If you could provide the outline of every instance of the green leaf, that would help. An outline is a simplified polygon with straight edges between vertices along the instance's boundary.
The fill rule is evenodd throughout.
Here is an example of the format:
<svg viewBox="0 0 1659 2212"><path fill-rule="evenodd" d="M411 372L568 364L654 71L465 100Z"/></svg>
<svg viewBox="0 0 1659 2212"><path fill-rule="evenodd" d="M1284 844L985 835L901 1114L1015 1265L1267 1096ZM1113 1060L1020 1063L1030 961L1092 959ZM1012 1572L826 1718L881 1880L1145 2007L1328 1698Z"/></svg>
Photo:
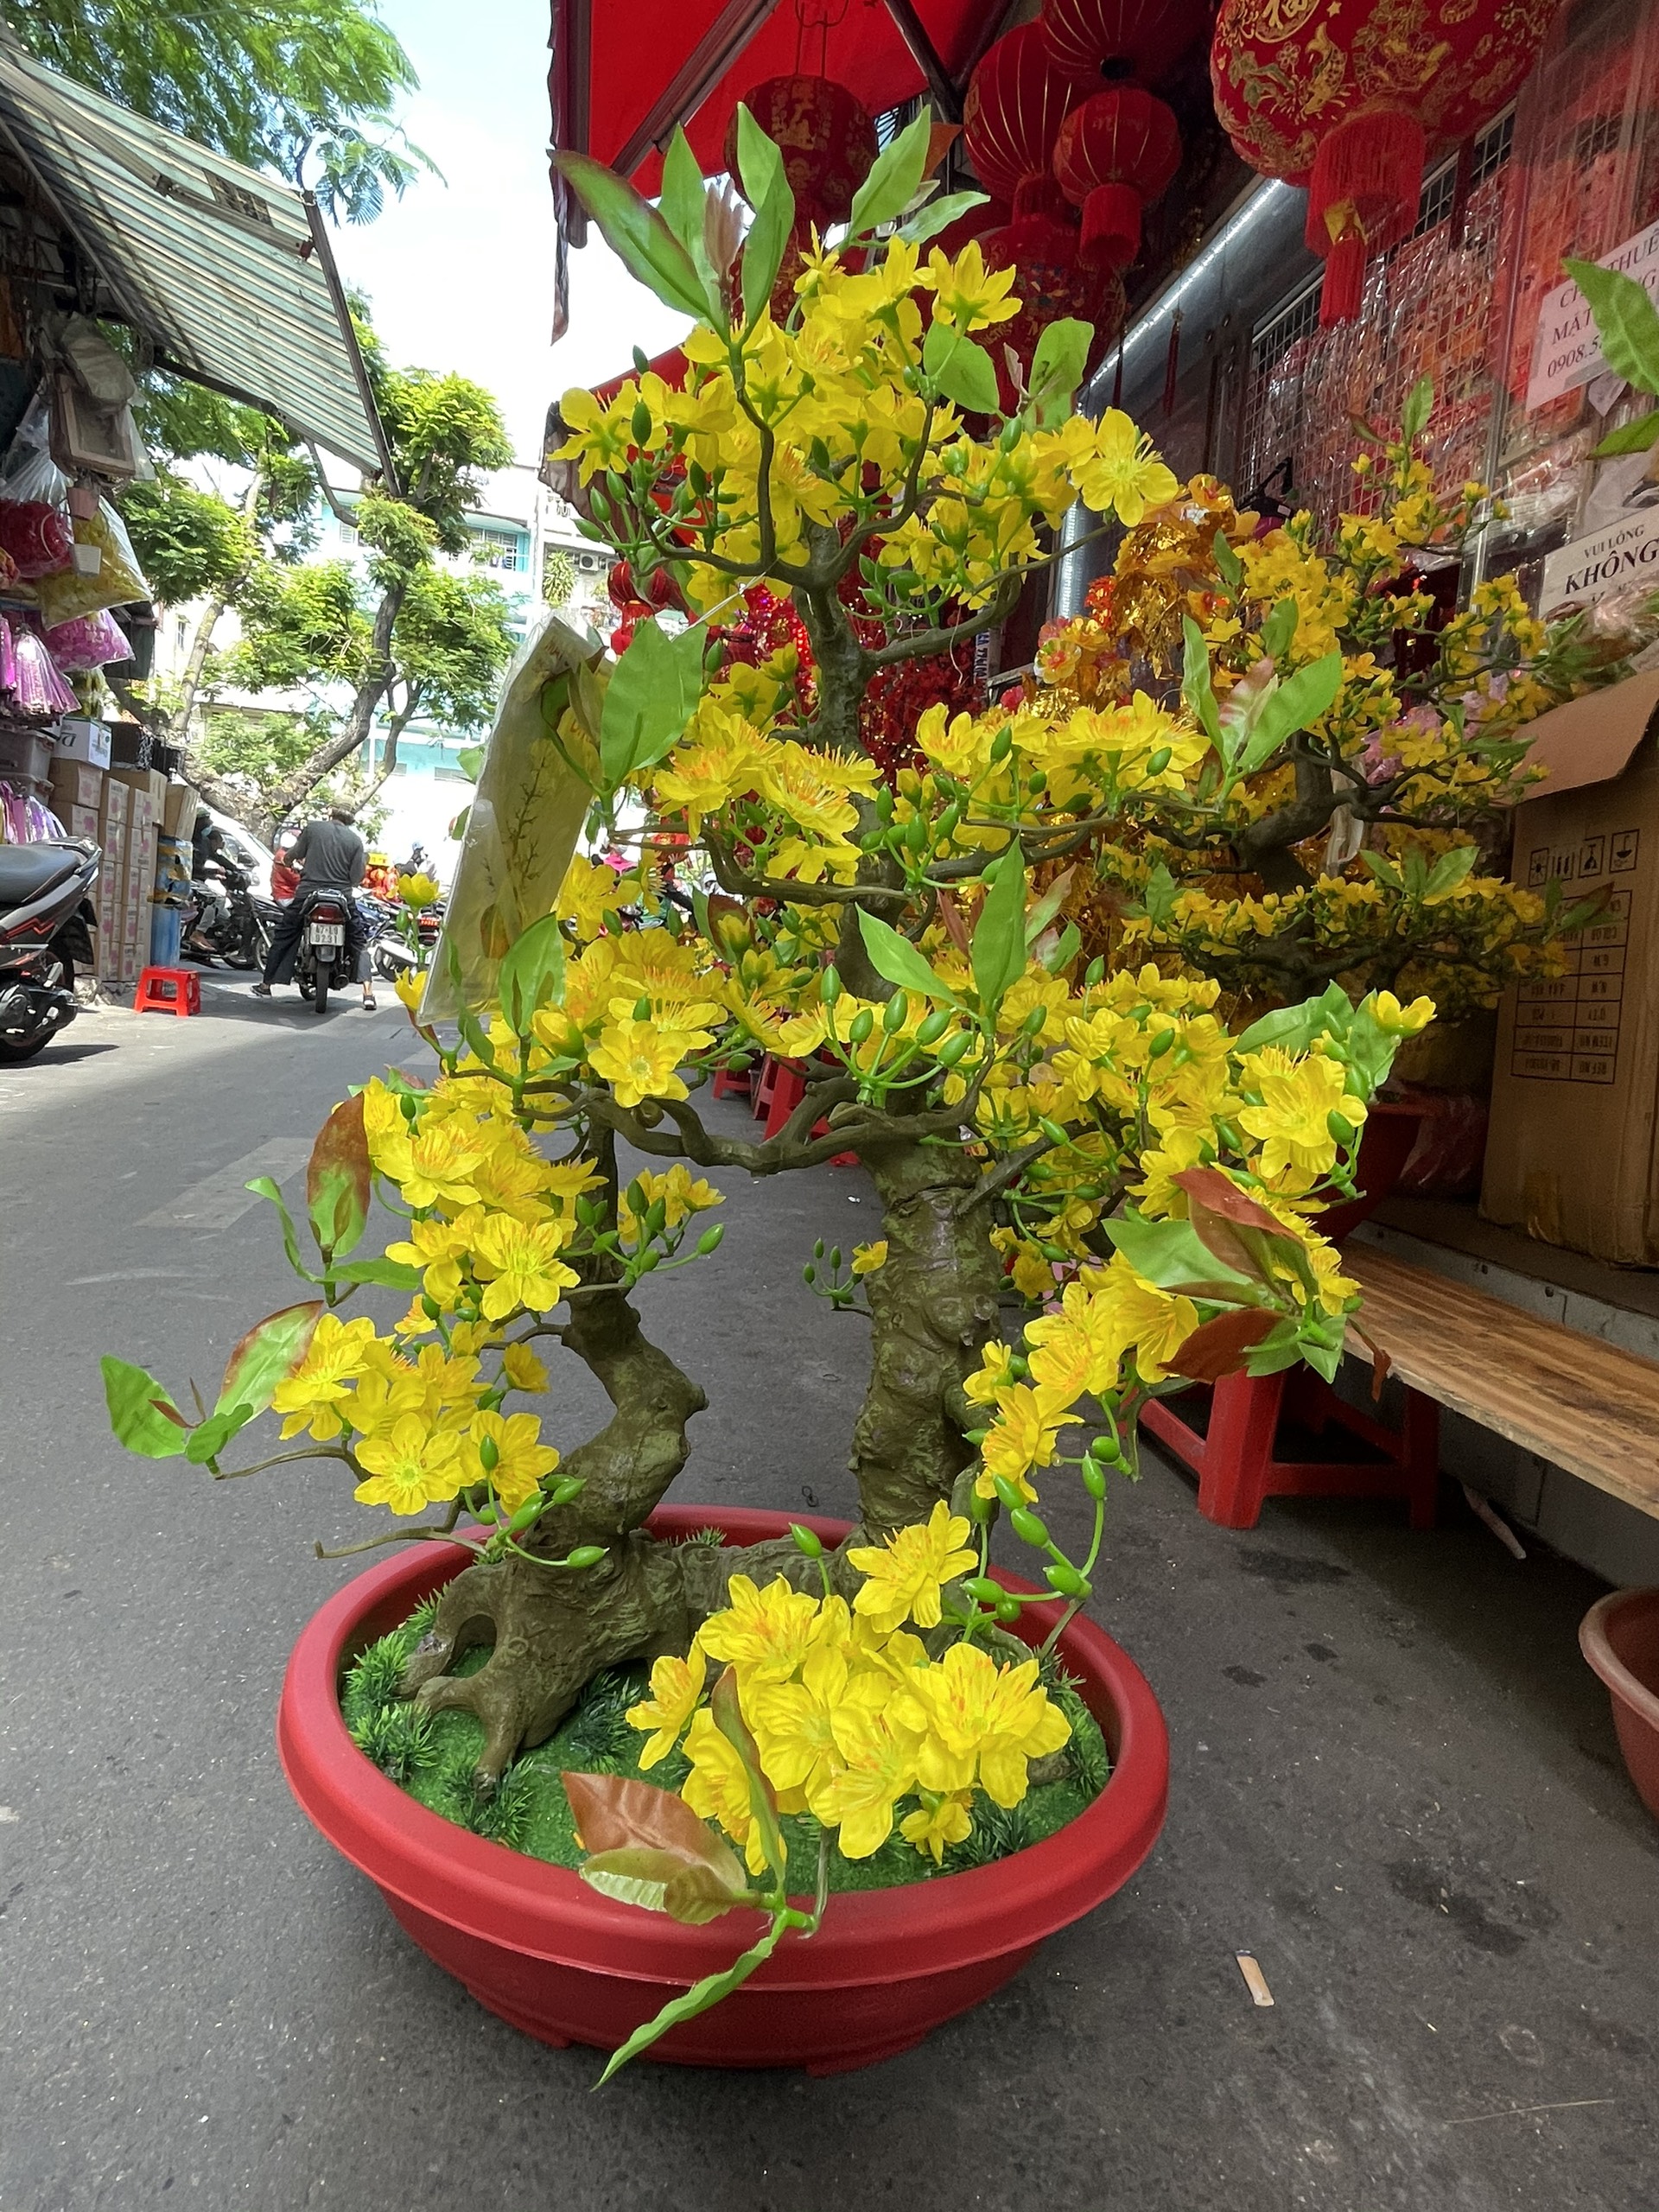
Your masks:
<svg viewBox="0 0 1659 2212"><path fill-rule="evenodd" d="M1000 394L995 368L991 357L985 348L970 338L960 337L936 378L940 391L962 407L976 414L995 414L1000 410Z"/></svg>
<svg viewBox="0 0 1659 2212"><path fill-rule="evenodd" d="M755 213L741 253L741 278L746 321L753 327L770 301L795 219L795 203L779 149L761 129L746 106L740 103L737 112L739 162L744 193Z"/></svg>
<svg viewBox="0 0 1659 2212"><path fill-rule="evenodd" d="M209 1464L232 1439L256 1416L256 1408L244 1402L214 1413L189 1433L184 1455L192 1465Z"/></svg>
<svg viewBox="0 0 1659 2212"><path fill-rule="evenodd" d="M1292 1006L1275 1009L1260 1018L1234 1040L1233 1052L1239 1056L1274 1046L1292 1054L1303 1053L1319 1035L1345 1036L1353 1017L1352 1004L1337 985L1332 984L1321 994Z"/></svg>
<svg viewBox="0 0 1659 2212"><path fill-rule="evenodd" d="M335 1281L385 1287L402 1292L415 1292L422 1287L422 1269L410 1263L393 1261L383 1255L377 1258L349 1262L334 1268L331 1272Z"/></svg>
<svg viewBox="0 0 1659 2212"><path fill-rule="evenodd" d="M745 1771L751 1813L776 1890L781 1892L786 1875L787 1849L780 1829L775 1794L763 1768L759 1746L741 1712L734 1669L728 1664L711 1688L709 1710L718 1729L735 1750Z"/></svg>
<svg viewBox="0 0 1659 2212"><path fill-rule="evenodd" d="M966 191L932 197L900 226L895 236L912 245L926 243L975 207L990 204L987 194Z"/></svg>
<svg viewBox="0 0 1659 2212"><path fill-rule="evenodd" d="M485 749L481 745L460 748L455 756L456 766L461 775L475 782L481 770L485 756Z"/></svg>
<svg viewBox="0 0 1659 2212"><path fill-rule="evenodd" d="M600 2079L600 2087L671 2027L699 2016L738 1987L770 1957L791 1923L783 1912L778 1912L762 1936L728 1968L696 1982L682 1995L669 2001L652 2019L636 2030L611 2056Z"/></svg>
<svg viewBox="0 0 1659 2212"><path fill-rule="evenodd" d="M1091 323L1065 317L1044 327L1035 350L1027 384L1028 397L1034 404L1039 426L1052 427L1071 413L1074 396L1084 377L1095 327Z"/></svg>
<svg viewBox="0 0 1659 2212"><path fill-rule="evenodd" d="M1609 368L1644 393L1659 395L1659 313L1643 285L1626 274L1569 257L1562 264L1588 300L1596 324L1601 351Z"/></svg>
<svg viewBox="0 0 1659 2212"><path fill-rule="evenodd" d="M1244 578L1243 565L1224 531L1218 531L1214 539L1212 551L1217 570L1229 588L1236 592L1242 587Z"/></svg>
<svg viewBox="0 0 1659 2212"><path fill-rule="evenodd" d="M849 238L859 237L899 219L921 190L931 139L931 116L925 104L918 116L881 151L854 198L849 216Z"/></svg>
<svg viewBox="0 0 1659 2212"><path fill-rule="evenodd" d="M1102 1224L1116 1249L1123 1253L1137 1273L1164 1291L1212 1301L1243 1305L1256 1302L1260 1286L1250 1277L1223 1264L1205 1246L1189 1221L1171 1219L1152 1221L1128 1211Z"/></svg>
<svg viewBox="0 0 1659 2212"><path fill-rule="evenodd" d="M1026 872L1019 849L1013 845L985 871L988 888L970 941L972 970L982 1013L993 1019L1007 991L1024 972L1026 962L1025 912Z"/></svg>
<svg viewBox="0 0 1659 2212"><path fill-rule="evenodd" d="M1033 945L1058 912L1071 887L1076 869L1069 868L1057 879L1032 906L1025 918L1024 931L1027 946Z"/></svg>
<svg viewBox="0 0 1659 2212"><path fill-rule="evenodd" d="M272 1204L279 1217L286 1254L292 1269L306 1281L315 1283L321 1280L302 1262L294 1221L278 1185L270 1177L259 1177L250 1181L243 1186Z"/></svg>
<svg viewBox="0 0 1659 2212"><path fill-rule="evenodd" d="M1277 601L1260 632L1263 653L1276 663L1284 656L1292 643L1298 626L1300 613L1298 603L1294 598L1287 597Z"/></svg>
<svg viewBox="0 0 1659 2212"><path fill-rule="evenodd" d="M1659 410L1655 410L1608 434L1593 450L1592 458L1603 458L1648 450L1659 442Z"/></svg>
<svg viewBox="0 0 1659 2212"><path fill-rule="evenodd" d="M1470 874L1478 855L1476 847L1471 844L1451 849L1439 856L1429 874L1424 893L1425 900L1434 900L1449 893Z"/></svg>
<svg viewBox="0 0 1659 2212"><path fill-rule="evenodd" d="M542 1006L563 1004L565 985L565 947L557 914L550 914L532 924L517 938L502 960L498 976L498 988L503 1014L517 1035L523 1037L529 1032L533 1016Z"/></svg>
<svg viewBox="0 0 1659 2212"><path fill-rule="evenodd" d="M1047 973L1053 975L1060 974L1075 960L1081 948L1082 942L1080 931L1075 923L1068 922L1065 928L1053 946L1041 957L1041 965Z"/></svg>
<svg viewBox="0 0 1659 2212"><path fill-rule="evenodd" d="M156 1459L184 1454L188 1425L161 1383L142 1368L105 1355L100 1363L111 1429L118 1441L133 1453Z"/></svg>
<svg viewBox="0 0 1659 2212"><path fill-rule="evenodd" d="M1154 925L1163 926L1171 918L1179 888L1165 862L1158 861L1151 870L1141 896L1141 907Z"/></svg>
<svg viewBox="0 0 1659 2212"><path fill-rule="evenodd" d="M664 157L659 208L671 232L686 251L710 300L718 297L718 288L705 240L706 188L704 179L682 127L677 124Z"/></svg>
<svg viewBox="0 0 1659 2212"><path fill-rule="evenodd" d="M1255 772L1295 733L1306 729L1330 709L1341 690L1344 676L1342 652L1336 651L1293 672L1266 698L1256 722L1239 759L1239 769L1246 776Z"/></svg>
<svg viewBox="0 0 1659 2212"><path fill-rule="evenodd" d="M673 638L655 620L641 621L612 673L605 692L600 732L601 771L607 792L619 789L631 776L660 761L683 732L701 696L705 637L702 627L692 626Z"/></svg>
<svg viewBox="0 0 1659 2212"><path fill-rule="evenodd" d="M857 918L867 956L878 976L899 988L916 991L930 998L959 1007L963 1002L941 979L917 948L897 931L861 906Z"/></svg>
<svg viewBox="0 0 1659 2212"><path fill-rule="evenodd" d="M1403 889L1403 879L1397 867L1387 855L1363 847L1357 856L1375 880L1395 890Z"/></svg>
<svg viewBox="0 0 1659 2212"><path fill-rule="evenodd" d="M1415 442L1426 429L1433 411L1434 391L1433 378L1425 374L1414 383L1407 395L1402 409L1402 425L1403 439L1408 444Z"/></svg>
<svg viewBox="0 0 1659 2212"><path fill-rule="evenodd" d="M718 303L706 297L692 261L661 214L632 185L603 163L575 151L556 153L552 164L567 181L610 246L630 272L664 304L699 321L719 321Z"/></svg>
<svg viewBox="0 0 1659 2212"><path fill-rule="evenodd" d="M245 1402L257 1413L270 1405L275 1389L301 1365L325 1306L320 1301L303 1301L271 1314L251 1328L232 1350L214 1409L216 1413Z"/></svg>
<svg viewBox="0 0 1659 2212"><path fill-rule="evenodd" d="M1218 751L1222 750L1222 728L1212 685L1209 651L1199 627L1190 614L1183 614L1184 650L1182 696L1188 708Z"/></svg>
<svg viewBox="0 0 1659 2212"><path fill-rule="evenodd" d="M372 1175L365 1125L363 1096L359 1092L334 1109L316 1138L308 1163L306 1191L308 1218L326 1268L336 1253L349 1253L360 1240L366 1221L372 1186Z"/></svg>

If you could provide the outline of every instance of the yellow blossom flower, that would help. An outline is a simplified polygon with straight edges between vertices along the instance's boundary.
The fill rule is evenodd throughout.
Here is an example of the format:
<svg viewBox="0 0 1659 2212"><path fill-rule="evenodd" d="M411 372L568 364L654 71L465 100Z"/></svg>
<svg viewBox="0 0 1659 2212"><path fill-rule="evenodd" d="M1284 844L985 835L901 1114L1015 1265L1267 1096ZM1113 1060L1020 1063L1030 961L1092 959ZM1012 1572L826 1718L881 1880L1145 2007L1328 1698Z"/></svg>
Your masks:
<svg viewBox="0 0 1659 2212"><path fill-rule="evenodd" d="M486 1318L499 1320L521 1308L542 1313L558 1303L565 1292L579 1281L576 1272L556 1256L569 1233L563 1224L552 1220L531 1224L505 1215L491 1215L480 1224L474 1242L480 1273L487 1276L480 1304Z"/></svg>
<svg viewBox="0 0 1659 2212"><path fill-rule="evenodd" d="M729 1578L727 1608L704 1620L696 1639L711 1658L736 1666L746 1678L758 1682L787 1680L801 1663L811 1644L817 1605L811 1597L794 1590L781 1575L762 1590L747 1575L737 1573Z"/></svg>
<svg viewBox="0 0 1659 2212"><path fill-rule="evenodd" d="M514 1514L537 1493L545 1477L556 1468L561 1456L556 1447L540 1444L540 1419L527 1412L505 1416L496 1411L480 1408L473 1414L462 1446L468 1482L488 1479L508 1515Z"/></svg>
<svg viewBox="0 0 1659 2212"><path fill-rule="evenodd" d="M277 1385L271 1397L272 1409L285 1416L281 1433L286 1440L308 1428L317 1440L327 1440L340 1434L345 1426L338 1409L348 1396L350 1385L368 1364L367 1348L376 1338L375 1323L365 1316L345 1323L333 1313L324 1313L318 1320L304 1358L294 1373Z"/></svg>
<svg viewBox="0 0 1659 2212"><path fill-rule="evenodd" d="M1006 1808L1020 1802L1028 1788L1027 1762L1060 1748L1071 1737L1071 1726L1039 1684L1036 1658L1013 1666L999 1665L977 1644L958 1643L950 1646L938 1664L917 1672L894 1701L893 1717L918 1737L918 1777L925 1789L940 1791L967 1789L976 1780L995 1802Z"/></svg>
<svg viewBox="0 0 1659 2212"><path fill-rule="evenodd" d="M689 1053L704 1047L711 1040L706 1033L664 1029L653 1022L632 1017L607 1022L600 1043L590 1049L589 1058L594 1071L610 1084L618 1103L625 1108L638 1105L645 1096L681 1100L688 1096L687 1086L675 1071Z"/></svg>
<svg viewBox="0 0 1659 2212"><path fill-rule="evenodd" d="M852 1275L859 1277L878 1271L885 1265L888 1253L888 1241L884 1238L855 1246L850 1264Z"/></svg>
<svg viewBox="0 0 1659 2212"><path fill-rule="evenodd" d="M965 1547L971 1532L968 1519L952 1515L944 1500L938 1502L925 1524L915 1524L895 1530L881 1546L855 1548L848 1553L849 1562L867 1578L854 1599L855 1611L868 1618L877 1631L891 1630L909 1618L923 1628L937 1627L941 1618L941 1587L976 1565L976 1554Z"/></svg>
<svg viewBox="0 0 1659 2212"><path fill-rule="evenodd" d="M369 1478L356 1486L353 1495L360 1503L385 1503L397 1516L417 1515L426 1505L452 1500L461 1485L461 1473L457 1439L452 1433L433 1430L422 1417L410 1414L399 1418L389 1431L365 1438L357 1449L360 1464L370 1471Z"/></svg>
<svg viewBox="0 0 1659 2212"><path fill-rule="evenodd" d="M921 1739L917 1733L896 1722L890 1707L880 1710L845 1702L834 1710L832 1727L836 1748L843 1764L819 1795L817 1815L825 1824L838 1827L838 1847L843 1856L855 1860L873 1856L893 1831L894 1803L914 1787Z"/></svg>
<svg viewBox="0 0 1659 2212"><path fill-rule="evenodd" d="M654 1765L672 1751L696 1709L705 1680L707 1662L702 1649L695 1643L685 1658L666 1654L654 1661L650 1679L650 1698L628 1708L626 1717L631 1726L643 1732L652 1732L638 1756L641 1770Z"/></svg>
<svg viewBox="0 0 1659 2212"><path fill-rule="evenodd" d="M941 1865L946 1848L966 1840L973 1828L970 1811L971 1794L964 1790L939 1796L926 1792L922 1807L905 1816L899 1823L900 1834L920 1853L932 1856L936 1865Z"/></svg>
<svg viewBox="0 0 1659 2212"><path fill-rule="evenodd" d="M508 1384L513 1389L526 1392L544 1392L548 1386L548 1372L543 1363L526 1343L512 1343L505 1347L502 1357L502 1372Z"/></svg>

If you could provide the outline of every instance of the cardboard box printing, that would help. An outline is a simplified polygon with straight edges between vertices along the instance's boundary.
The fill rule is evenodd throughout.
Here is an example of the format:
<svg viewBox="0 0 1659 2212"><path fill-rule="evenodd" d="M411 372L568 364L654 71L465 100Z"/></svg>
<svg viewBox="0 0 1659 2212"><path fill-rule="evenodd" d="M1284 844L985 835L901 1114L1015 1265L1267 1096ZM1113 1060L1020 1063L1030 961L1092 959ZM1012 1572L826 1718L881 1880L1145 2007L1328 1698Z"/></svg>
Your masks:
<svg viewBox="0 0 1659 2212"><path fill-rule="evenodd" d="M66 808L92 809L95 813L101 808L106 772L99 767L55 756L48 772L48 781L54 807L61 815Z"/></svg>
<svg viewBox="0 0 1659 2212"><path fill-rule="evenodd" d="M1598 893L1605 904L1588 926L1567 942L1566 974L1510 986L1500 1018L1481 1211L1490 1219L1618 1264L1659 1265L1659 672L1649 672L1551 711L1532 726L1531 764L1545 768L1548 779L1516 810L1512 872L1517 883L1541 893L1554 880L1571 902Z"/></svg>
<svg viewBox="0 0 1659 2212"><path fill-rule="evenodd" d="M150 803L153 818L160 820L169 784L167 777L158 770L117 766L110 770L111 779L122 784L136 793L147 795Z"/></svg>
<svg viewBox="0 0 1659 2212"><path fill-rule="evenodd" d="M82 717L66 717L58 723L54 750L60 759L77 761L107 770L111 760L111 735L106 723Z"/></svg>

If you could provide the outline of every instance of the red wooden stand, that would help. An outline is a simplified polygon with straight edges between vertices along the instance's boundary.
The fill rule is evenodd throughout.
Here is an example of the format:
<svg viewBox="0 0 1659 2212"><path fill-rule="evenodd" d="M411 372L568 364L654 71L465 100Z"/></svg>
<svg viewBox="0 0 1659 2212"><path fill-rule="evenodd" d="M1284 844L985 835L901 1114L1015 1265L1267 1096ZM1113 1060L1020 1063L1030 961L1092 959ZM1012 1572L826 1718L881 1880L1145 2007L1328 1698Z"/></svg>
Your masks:
<svg viewBox="0 0 1659 2212"><path fill-rule="evenodd" d="M1413 1529L1427 1529L1434 1523L1438 1466L1438 1405L1408 1388L1403 1427L1395 1430L1343 1400L1312 1371L1300 1368L1255 1379L1242 1374L1145 1406L1140 1421L1159 1444L1198 1475L1199 1511L1218 1525L1244 1529L1256 1525L1264 1499L1278 1495L1404 1499ZM1312 1432L1320 1441L1333 1426L1371 1451L1338 1459L1281 1458L1282 1421ZM1210 1400L1207 1427L1197 1428L1183 1415L1196 1411L1205 1395Z"/></svg>

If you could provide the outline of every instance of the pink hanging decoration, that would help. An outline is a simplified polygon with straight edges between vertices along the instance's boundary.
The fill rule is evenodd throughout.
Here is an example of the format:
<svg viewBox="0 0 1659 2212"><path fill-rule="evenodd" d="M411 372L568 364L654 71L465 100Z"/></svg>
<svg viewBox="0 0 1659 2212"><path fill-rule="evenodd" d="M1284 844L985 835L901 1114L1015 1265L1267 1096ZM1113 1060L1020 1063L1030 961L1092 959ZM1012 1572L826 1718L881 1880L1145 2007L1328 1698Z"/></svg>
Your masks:
<svg viewBox="0 0 1659 2212"><path fill-rule="evenodd" d="M52 720L61 715L76 713L79 703L73 692L58 671L43 639L31 630L20 630L14 638L16 675L15 688L18 714L29 719Z"/></svg>
<svg viewBox="0 0 1659 2212"><path fill-rule="evenodd" d="M65 569L71 563L73 543L69 522L59 510L43 501L19 501L0 499L0 546L15 564L17 575L30 579Z"/></svg>
<svg viewBox="0 0 1659 2212"><path fill-rule="evenodd" d="M131 658L131 647L118 622L106 608L73 618L45 631L45 642L58 670L66 673L83 671Z"/></svg>
<svg viewBox="0 0 1659 2212"><path fill-rule="evenodd" d="M0 691L16 692L17 679L17 669L12 626L3 615L0 615Z"/></svg>

